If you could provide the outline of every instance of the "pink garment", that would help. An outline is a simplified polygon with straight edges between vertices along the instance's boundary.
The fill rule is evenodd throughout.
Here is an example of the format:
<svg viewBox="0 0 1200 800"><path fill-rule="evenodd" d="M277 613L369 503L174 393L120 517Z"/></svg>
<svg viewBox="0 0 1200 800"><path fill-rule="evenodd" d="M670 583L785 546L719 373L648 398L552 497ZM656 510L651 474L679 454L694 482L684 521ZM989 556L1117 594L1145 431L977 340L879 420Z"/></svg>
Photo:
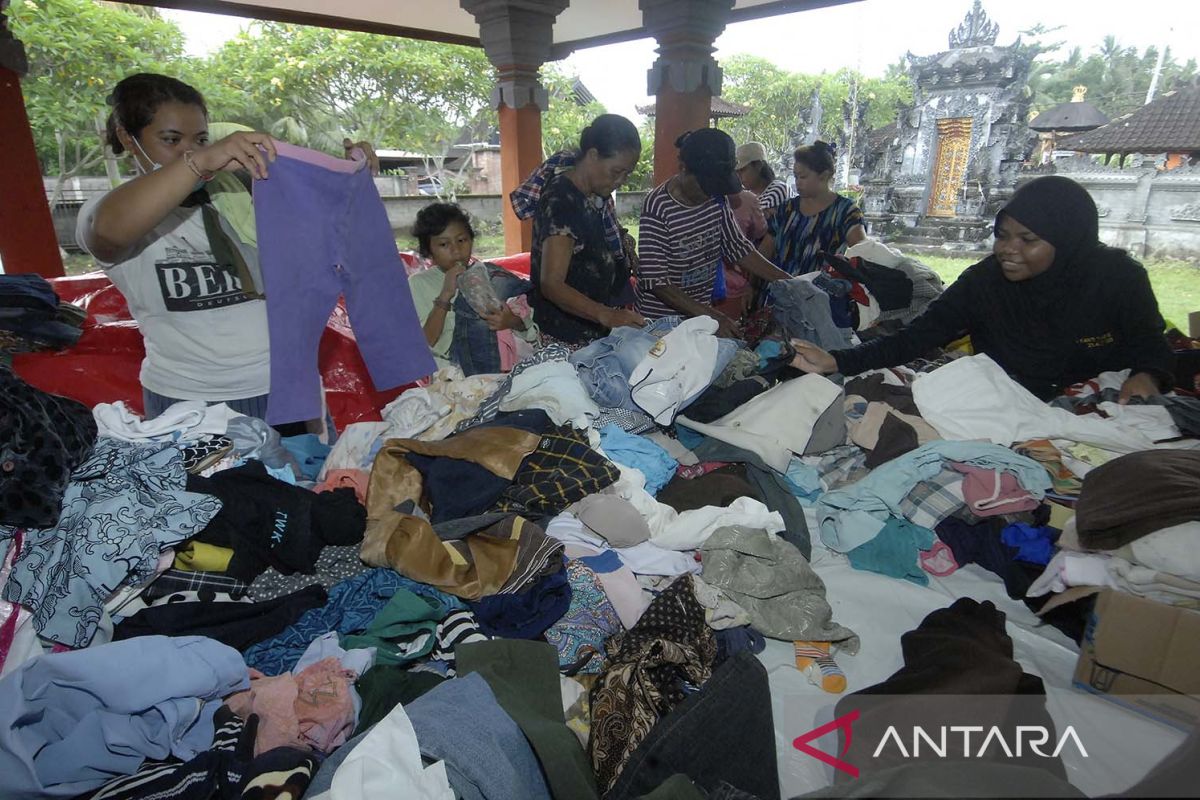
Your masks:
<svg viewBox="0 0 1200 800"><path fill-rule="evenodd" d="M516 336L512 330L505 329L497 332L501 368L501 372L508 372L518 363L534 353L534 348L530 343ZM511 311L522 320L528 321L532 314L532 310L528 303L525 295L518 295L505 301Z"/></svg>
<svg viewBox="0 0 1200 800"><path fill-rule="evenodd" d="M729 202L735 221L739 228L751 242L757 242L768 232L764 214L761 208L758 196L748 190L744 190L738 194L729 196Z"/></svg>
<svg viewBox="0 0 1200 800"><path fill-rule="evenodd" d="M0 670L4 667L13 645L18 627L22 622L22 614L27 618L31 615L20 605L0 600ZM14 535L7 554L0 568L0 583L6 583L11 570L12 563L16 556L21 550L23 543L23 530L17 530Z"/></svg>
<svg viewBox="0 0 1200 800"><path fill-rule="evenodd" d="M1040 506L1040 501L1031 496L1021 485L1014 474L1008 472L985 469L961 463L952 463L951 466L957 471L965 475L962 488L964 498L971 511L978 516L985 517L1032 510Z"/></svg>
<svg viewBox="0 0 1200 800"><path fill-rule="evenodd" d="M281 746L312 750L327 754L345 742L353 731L355 724L353 693L354 672L343 668L337 658L329 657L313 664L297 674L287 673L271 678L251 668L251 688L230 696L226 701L233 712L244 719L253 714L260 716L255 746L255 756Z"/></svg>
<svg viewBox="0 0 1200 800"><path fill-rule="evenodd" d="M695 479L715 470L727 466L728 462L708 461L699 463L692 465L682 465L676 470L676 475L688 479Z"/></svg>
<svg viewBox="0 0 1200 800"><path fill-rule="evenodd" d="M919 551L919 563L923 570L936 577L944 577L950 575L959 568L951 549L945 542L938 540L929 551Z"/></svg>
<svg viewBox="0 0 1200 800"><path fill-rule="evenodd" d="M273 139L277 155L282 156L298 161L315 165L327 170L346 173L354 173L367 166L365 153L358 149L353 151L354 160L349 160L332 156L325 153L305 148L276 139Z"/></svg>
<svg viewBox="0 0 1200 800"><path fill-rule="evenodd" d="M366 503L367 488L369 484L369 471L353 469L335 469L328 472L324 480L314 490L318 492L331 491L338 488L351 488L355 490L356 497L361 505Z"/></svg>

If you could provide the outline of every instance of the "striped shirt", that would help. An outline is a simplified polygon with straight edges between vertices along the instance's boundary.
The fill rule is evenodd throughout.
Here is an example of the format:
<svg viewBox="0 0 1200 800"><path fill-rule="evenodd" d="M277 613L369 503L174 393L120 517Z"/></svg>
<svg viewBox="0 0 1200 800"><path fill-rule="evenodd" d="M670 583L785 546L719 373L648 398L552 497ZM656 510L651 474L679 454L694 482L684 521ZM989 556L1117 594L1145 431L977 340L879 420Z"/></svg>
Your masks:
<svg viewBox="0 0 1200 800"><path fill-rule="evenodd" d="M767 186L759 197L760 208L764 211L777 207L781 205L794 196L787 184L780 180L776 179Z"/></svg>
<svg viewBox="0 0 1200 800"><path fill-rule="evenodd" d="M640 220L638 250L640 264L637 291L637 308L646 318L653 319L679 313L651 293L656 286L669 285L682 289L693 301L710 304L717 270L723 262L735 265L755 248L740 230L728 205L724 198L708 200L695 207L686 206L673 199L667 189L668 181L654 189L646 196Z"/></svg>

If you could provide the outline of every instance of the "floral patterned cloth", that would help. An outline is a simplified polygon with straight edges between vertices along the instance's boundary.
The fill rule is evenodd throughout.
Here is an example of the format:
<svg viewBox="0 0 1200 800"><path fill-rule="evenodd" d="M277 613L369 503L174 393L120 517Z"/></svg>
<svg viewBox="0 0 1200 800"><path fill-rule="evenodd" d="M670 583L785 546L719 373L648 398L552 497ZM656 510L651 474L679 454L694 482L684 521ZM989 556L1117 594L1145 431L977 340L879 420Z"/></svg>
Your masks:
<svg viewBox="0 0 1200 800"><path fill-rule="evenodd" d="M20 603L33 611L33 624L42 637L75 648L87 647L106 614L102 604L120 586L146 583L155 573L161 550L201 532L222 507L216 497L185 491L186 476L179 448L172 443L136 444L100 437L91 456L73 472L63 498L62 513L55 527L25 530L25 540L2 592L4 600ZM6 553L17 528L0 528L0 554Z"/></svg>
<svg viewBox="0 0 1200 800"><path fill-rule="evenodd" d="M705 610L696 599L692 577L689 573L679 578L656 598L632 630L609 639L607 645L611 660L592 692L592 723L589 753L602 795L610 790L629 758L657 722L685 699L688 690L697 691L711 676L717 648L715 636L705 622Z"/></svg>
<svg viewBox="0 0 1200 800"><path fill-rule="evenodd" d="M609 599L597 574L579 559L572 559L567 562L566 568L571 590L571 599L567 613L545 632L546 640L558 650L560 668L572 667L587 658L577 673L592 674L601 673L606 659L605 640L624 629L619 616Z"/></svg>

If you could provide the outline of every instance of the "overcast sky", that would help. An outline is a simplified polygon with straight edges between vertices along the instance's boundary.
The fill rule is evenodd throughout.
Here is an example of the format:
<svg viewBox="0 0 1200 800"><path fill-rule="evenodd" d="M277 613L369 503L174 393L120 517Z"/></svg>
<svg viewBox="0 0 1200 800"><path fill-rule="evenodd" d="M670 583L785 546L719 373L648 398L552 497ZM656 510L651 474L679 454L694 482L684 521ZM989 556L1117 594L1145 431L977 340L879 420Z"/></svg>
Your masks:
<svg viewBox="0 0 1200 800"><path fill-rule="evenodd" d="M851 66L870 76L882 75L887 65L906 54L927 55L946 49L948 32L960 22L971 6L970 0L865 0L854 3L730 25L717 41L717 59L741 52L759 55L788 70L817 73ZM1111 0L984 0L985 11L1000 26L998 44L1011 44L1021 31L1040 23L1048 27L1065 26L1052 37L1067 42L1064 51L1077 44L1086 54L1111 33L1121 44L1140 48L1168 44L1177 60L1200 59L1200 0L1138 0L1134 3ZM577 51L566 62L609 111L637 118L634 106L652 102L646 95L646 73L655 59L653 39L644 40ZM178 22L188 40L189 53L202 55L217 47L247 23L245 19L163 9L163 15Z"/></svg>

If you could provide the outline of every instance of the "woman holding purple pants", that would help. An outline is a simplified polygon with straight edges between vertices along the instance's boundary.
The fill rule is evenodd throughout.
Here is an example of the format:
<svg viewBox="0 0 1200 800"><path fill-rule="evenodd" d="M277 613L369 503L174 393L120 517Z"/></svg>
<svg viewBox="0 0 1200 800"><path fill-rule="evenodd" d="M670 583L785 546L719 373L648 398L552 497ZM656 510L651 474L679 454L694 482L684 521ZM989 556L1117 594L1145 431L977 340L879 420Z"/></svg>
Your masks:
<svg viewBox="0 0 1200 800"><path fill-rule="evenodd" d="M107 139L115 154L129 152L137 177L84 204L78 218L76 238L122 292L145 340L146 355L140 374L147 418L155 417L176 401L193 400L227 404L240 413L265 419L270 370L266 306L262 297L253 212L245 186L231 173L244 170L254 180L266 180L277 152L270 135L253 131L237 132L215 142L209 142L207 110L202 95L193 87L167 76L142 73L122 79L110 96ZM362 148L378 169L369 144L345 145Z"/></svg>

